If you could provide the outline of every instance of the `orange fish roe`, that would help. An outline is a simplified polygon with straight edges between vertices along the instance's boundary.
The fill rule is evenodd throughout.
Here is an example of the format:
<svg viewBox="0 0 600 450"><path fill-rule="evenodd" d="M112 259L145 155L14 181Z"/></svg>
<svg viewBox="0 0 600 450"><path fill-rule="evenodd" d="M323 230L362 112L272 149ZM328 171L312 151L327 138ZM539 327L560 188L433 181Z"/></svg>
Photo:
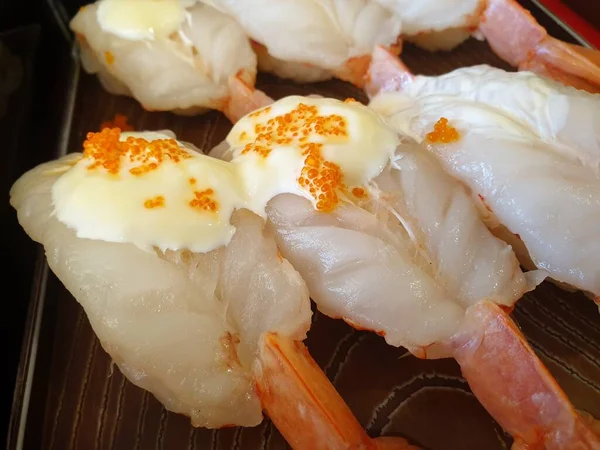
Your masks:
<svg viewBox="0 0 600 450"><path fill-rule="evenodd" d="M149 199L144 202L144 207L148 209L163 207L165 206L165 201L164 197L159 195L153 198Z"/></svg>
<svg viewBox="0 0 600 450"><path fill-rule="evenodd" d="M105 60L108 65L112 65L114 63L115 59L115 58L112 52L108 51L106 51L105 54Z"/></svg>
<svg viewBox="0 0 600 450"><path fill-rule="evenodd" d="M118 128L122 131L133 131L134 128L129 124L126 116L122 114L115 114L112 120L106 121L101 124L100 129L109 128Z"/></svg>
<svg viewBox="0 0 600 450"><path fill-rule="evenodd" d="M191 185L195 185L197 180L193 177L192 177L190 178L189 179L189 184Z"/></svg>
<svg viewBox="0 0 600 450"><path fill-rule="evenodd" d="M356 187L352 189L352 194L357 198L366 198L367 196L367 192L362 188Z"/></svg>
<svg viewBox="0 0 600 450"><path fill-rule="evenodd" d="M255 152L267 158L273 146L289 144L293 142L307 142L312 134L325 137L339 136L347 138L347 125L343 117L338 115L320 116L316 107L300 103L297 107L288 113L271 118L264 124L256 123L254 131L257 135L253 143L246 144L241 153ZM243 131L239 137L240 141L244 139L246 135ZM252 114L262 113L260 111Z"/></svg>
<svg viewBox="0 0 600 450"><path fill-rule="evenodd" d="M338 190L345 189L343 181L343 173L338 165L324 159L321 154L323 144L309 141L314 137L336 137L347 139L348 135L347 124L343 117L335 114L325 116L319 115L317 107L300 103L296 108L287 113L272 118L263 123L257 123L254 130L256 137L254 141L245 145L242 154L254 152L264 157L268 156L275 145L300 144L304 158L304 166L298 181L301 187L308 191L317 203L316 208L320 211L330 211L334 209L339 200L338 195ZM239 136L240 140L244 138L244 131Z"/></svg>
<svg viewBox="0 0 600 450"><path fill-rule="evenodd" d="M263 114L266 114L271 111L271 107L269 106L267 107L257 111L255 111L249 114L248 117L257 117Z"/></svg>
<svg viewBox="0 0 600 450"><path fill-rule="evenodd" d="M344 99L344 103L348 104L349 103L357 103L357 100L351 97Z"/></svg>
<svg viewBox="0 0 600 450"><path fill-rule="evenodd" d="M427 140L433 143L450 143L459 140L460 136L458 130L450 125L448 125L448 120L442 116L434 126L434 130L426 135Z"/></svg>
<svg viewBox="0 0 600 450"><path fill-rule="evenodd" d="M195 208L206 211L215 212L218 210L218 203L213 199L214 190L210 188L202 191L194 191L195 198L188 203L193 208Z"/></svg>
<svg viewBox="0 0 600 450"><path fill-rule="evenodd" d="M339 166L329 161L322 159L321 154L322 144L310 143L300 145L304 150L303 155L306 155L303 168L300 177L297 179L300 186L307 190L316 201L316 209L323 212L327 212L333 210L339 201L338 194L338 189L344 189L343 178L343 174Z"/></svg>
<svg viewBox="0 0 600 450"><path fill-rule="evenodd" d="M83 145L84 151L84 157L93 160L92 164L88 166L88 170L102 168L114 175L119 174L122 158L136 165L128 171L134 175L142 175L158 168L166 159L177 163L185 159L191 158L190 154L180 148L177 142L173 139L162 139L149 142L142 138L128 137L123 143L119 139L121 130L117 128L106 128L98 133L88 133L87 138Z"/></svg>

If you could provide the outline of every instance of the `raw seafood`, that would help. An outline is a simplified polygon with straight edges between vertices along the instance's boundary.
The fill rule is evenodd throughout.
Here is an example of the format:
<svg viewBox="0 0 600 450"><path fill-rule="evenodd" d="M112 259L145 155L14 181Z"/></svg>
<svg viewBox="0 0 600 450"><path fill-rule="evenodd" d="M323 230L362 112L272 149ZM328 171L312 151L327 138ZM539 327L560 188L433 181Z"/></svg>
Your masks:
<svg viewBox="0 0 600 450"><path fill-rule="evenodd" d="M306 279L312 296L322 313L342 319L359 329L374 330L394 346L404 346L421 358L455 357L475 395L520 445L556 448L597 448L600 440L584 419L578 414L503 309L511 309L516 301L545 278L545 273L537 271L524 275L510 246L490 234L465 188L445 173L435 160L410 138L392 139L384 124L369 109L352 101L344 103L328 99L287 97L244 117L232 130L226 141L231 147L219 146L214 153L240 166L254 192L276 194L265 209L281 252ZM290 180L285 190L273 191L269 186L284 173ZM305 164L296 164L297 154Z"/></svg>
<svg viewBox="0 0 600 450"><path fill-rule="evenodd" d="M11 189L11 202L25 231L45 248L49 266L80 303L102 345L130 381L154 394L169 410L190 416L194 425L214 428L233 425L252 426L261 422L264 408L294 449L377 448L379 442L368 437L301 343L310 325L311 312L306 285L290 264L278 253L274 240L264 233L262 218L247 210L230 165L195 152L193 148L175 140L170 132L122 133L117 129L106 129L99 133L90 133L84 145L85 150L36 167L21 177ZM394 448L410 448L404 440L384 441Z"/></svg>
<svg viewBox="0 0 600 450"><path fill-rule="evenodd" d="M168 111L185 115L198 114L210 109L221 110L233 120L237 118L230 105L236 101L236 91L230 89L230 80L235 77L248 86L254 86L256 75L256 57L242 29L233 19L207 5L166 0L153 1L141 0L100 0L81 9L70 23L80 43L82 64L87 73L97 74L105 89L113 94L132 96L147 110Z"/></svg>
<svg viewBox="0 0 600 450"><path fill-rule="evenodd" d="M284 0L273 2L266 0L202 0L236 19L253 41L260 70L273 73L281 77L301 82L312 82L325 80L336 77L359 86L363 85L363 77L368 67L371 53L377 44L398 50L396 42L401 30L400 18L371 0Z"/></svg>
<svg viewBox="0 0 600 450"><path fill-rule="evenodd" d="M463 68L438 77L413 76L391 55L382 50L375 58L373 79L382 81L371 90L380 92L369 104L383 115L394 128L424 143L426 148L439 160L447 171L468 186L492 230L515 247L522 263L530 268L538 267L548 271L553 279L585 291L595 297L600 296L600 241L596 238L600 215L600 96L560 85L530 73L512 73L486 66ZM442 116L458 131L461 137L453 142L432 142L426 137Z"/></svg>

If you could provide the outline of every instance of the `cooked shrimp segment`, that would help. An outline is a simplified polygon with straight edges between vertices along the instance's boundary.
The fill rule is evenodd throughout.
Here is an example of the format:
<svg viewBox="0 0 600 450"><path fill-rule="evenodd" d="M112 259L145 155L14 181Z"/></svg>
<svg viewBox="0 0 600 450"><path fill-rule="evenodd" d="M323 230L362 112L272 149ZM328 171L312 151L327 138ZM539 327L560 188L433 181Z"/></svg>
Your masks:
<svg viewBox="0 0 600 450"><path fill-rule="evenodd" d="M480 20L479 29L495 52L510 64L522 70L530 70L569 85L592 92L600 92L600 52L560 41L548 35L546 30L536 22L532 15L514 0L487 0L487 5Z"/></svg>
<svg viewBox="0 0 600 450"><path fill-rule="evenodd" d="M453 355L477 398L484 404L490 413L515 439L514 448L566 449L600 449L600 435L588 418L577 413L562 390L534 353L522 334L505 312L492 302L483 301L467 309L465 325L452 344L455 348ZM489 363L492 358L494 365Z"/></svg>

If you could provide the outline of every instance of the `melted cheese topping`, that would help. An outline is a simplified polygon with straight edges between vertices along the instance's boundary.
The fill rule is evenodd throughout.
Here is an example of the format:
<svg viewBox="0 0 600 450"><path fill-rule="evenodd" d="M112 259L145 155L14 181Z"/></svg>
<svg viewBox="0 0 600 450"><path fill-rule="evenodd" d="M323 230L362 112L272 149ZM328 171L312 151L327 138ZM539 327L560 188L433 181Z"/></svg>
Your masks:
<svg viewBox="0 0 600 450"><path fill-rule="evenodd" d="M548 141L554 140L565 129L575 101L593 100L593 95L579 92L528 72L510 72L484 65L479 65L455 70L440 76L416 76L399 92L384 92L374 97L369 106L379 112L394 127L420 141L431 128L431 123L437 121L441 115L462 128L472 130L482 130L491 135L500 137L508 135L524 139L534 139L538 137ZM599 120L587 114L577 118L577 122L592 128L592 120ZM586 113L593 111L591 101L587 101Z"/></svg>
<svg viewBox="0 0 600 450"><path fill-rule="evenodd" d="M97 19L103 31L111 33L124 39L133 40L149 40L166 37L178 30L186 16L186 7L191 1L173 0L101 0L97 10Z"/></svg>
<svg viewBox="0 0 600 450"><path fill-rule="evenodd" d="M352 195L359 198L366 196L363 187L379 174L388 163L399 143L398 135L387 126L373 110L353 100L343 102L333 99L290 96L247 115L237 122L226 139L233 151L233 161L244 184L251 210L263 215L268 200L281 193L293 193L310 199L318 211L329 211L334 209L340 199Z"/></svg>
<svg viewBox="0 0 600 450"><path fill-rule="evenodd" d="M104 129L101 133L88 133L81 159L54 183L52 194L56 215L59 220L76 231L78 237L115 242L128 242L147 250L157 247L162 250L188 249L194 252L206 252L228 244L236 230L229 220L234 210L244 206L233 168L231 164L195 152L169 136L159 133L120 133L120 129Z"/></svg>
<svg viewBox="0 0 600 450"><path fill-rule="evenodd" d="M232 162L226 162L200 154L168 135L158 132L123 132L118 128L105 128L101 132L88 134L81 157L53 185L52 198L58 220L75 230L78 237L115 242L132 243L143 249L179 250L185 249L195 252L207 252L228 244L235 231L230 219L234 209L247 208L264 217L267 203L279 193L294 193L310 199L318 211L330 211L344 198L352 200L366 197L368 183L379 174L388 163L399 143L399 137L371 109L352 100L344 102L320 98L288 97L247 115L234 126L228 137L234 156Z"/></svg>

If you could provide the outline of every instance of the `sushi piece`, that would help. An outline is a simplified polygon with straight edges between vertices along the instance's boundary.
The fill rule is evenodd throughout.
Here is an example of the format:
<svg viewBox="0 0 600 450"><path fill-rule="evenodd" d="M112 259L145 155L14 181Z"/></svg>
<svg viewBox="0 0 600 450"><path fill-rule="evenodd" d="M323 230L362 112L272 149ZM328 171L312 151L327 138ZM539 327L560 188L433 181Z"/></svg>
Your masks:
<svg viewBox="0 0 600 450"><path fill-rule="evenodd" d="M342 318L354 327L379 333L390 345L406 347L419 358L454 357L477 398L514 439L516 446L542 448L598 448L600 437L587 420L578 414L507 314L521 296L542 281L547 274L542 271L522 272L511 247L490 233L465 187L448 175L428 152L409 137L396 134L375 111L356 102L290 96L245 116L232 129L225 144L216 149L220 156L239 166L248 187L257 199L269 198L265 212L281 252L303 276L319 309L328 316ZM270 189L272 179L285 179L276 192Z"/></svg>
<svg viewBox="0 0 600 450"><path fill-rule="evenodd" d="M274 239L265 233L263 219L247 208L248 202L232 165L200 154L191 145L178 141L171 132L121 133L119 129L105 129L99 133L89 133L83 151L41 165L24 174L11 188L10 200L26 233L44 246L50 268L82 306L103 348L131 382L153 394L168 410L189 416L193 425L212 428L235 425L254 426L262 422L264 409L294 449L376 448L377 442L370 439L301 343L310 327L311 313L307 287L297 271L279 254ZM395 448L408 448L403 440L397 439Z"/></svg>
<svg viewBox="0 0 600 450"><path fill-rule="evenodd" d="M299 82L313 82L326 80L335 77L362 87L364 75L369 65L371 53L378 44L398 52L397 39L401 30L401 20L389 10L370 0L282 0L275 2L267 0L206 0L202 2L210 5L234 18L252 40L258 59L259 70Z"/></svg>
<svg viewBox="0 0 600 450"><path fill-rule="evenodd" d="M148 111L170 111L177 114L194 115L213 109L221 111L234 120L238 118L232 110L237 90L230 89L230 81L235 78L253 88L257 70L257 59L244 32L233 19L209 6L191 1L153 0L101 0L83 7L72 20L70 25L80 43L82 64L86 72L97 75L104 88L110 93L133 97Z"/></svg>
<svg viewBox="0 0 600 450"><path fill-rule="evenodd" d="M381 50L375 60L373 79L381 80L379 92L370 103L395 129L416 139L442 164L446 171L468 186L492 231L513 245L522 263L529 268L537 267L546 270L554 280L587 293L598 301L600 297L600 242L597 238L600 219L600 95L566 87L528 72L512 73L486 66L459 69L438 77L414 76L392 56ZM448 141L438 139L436 129L455 129L458 138ZM395 80L386 85L384 79Z"/></svg>

